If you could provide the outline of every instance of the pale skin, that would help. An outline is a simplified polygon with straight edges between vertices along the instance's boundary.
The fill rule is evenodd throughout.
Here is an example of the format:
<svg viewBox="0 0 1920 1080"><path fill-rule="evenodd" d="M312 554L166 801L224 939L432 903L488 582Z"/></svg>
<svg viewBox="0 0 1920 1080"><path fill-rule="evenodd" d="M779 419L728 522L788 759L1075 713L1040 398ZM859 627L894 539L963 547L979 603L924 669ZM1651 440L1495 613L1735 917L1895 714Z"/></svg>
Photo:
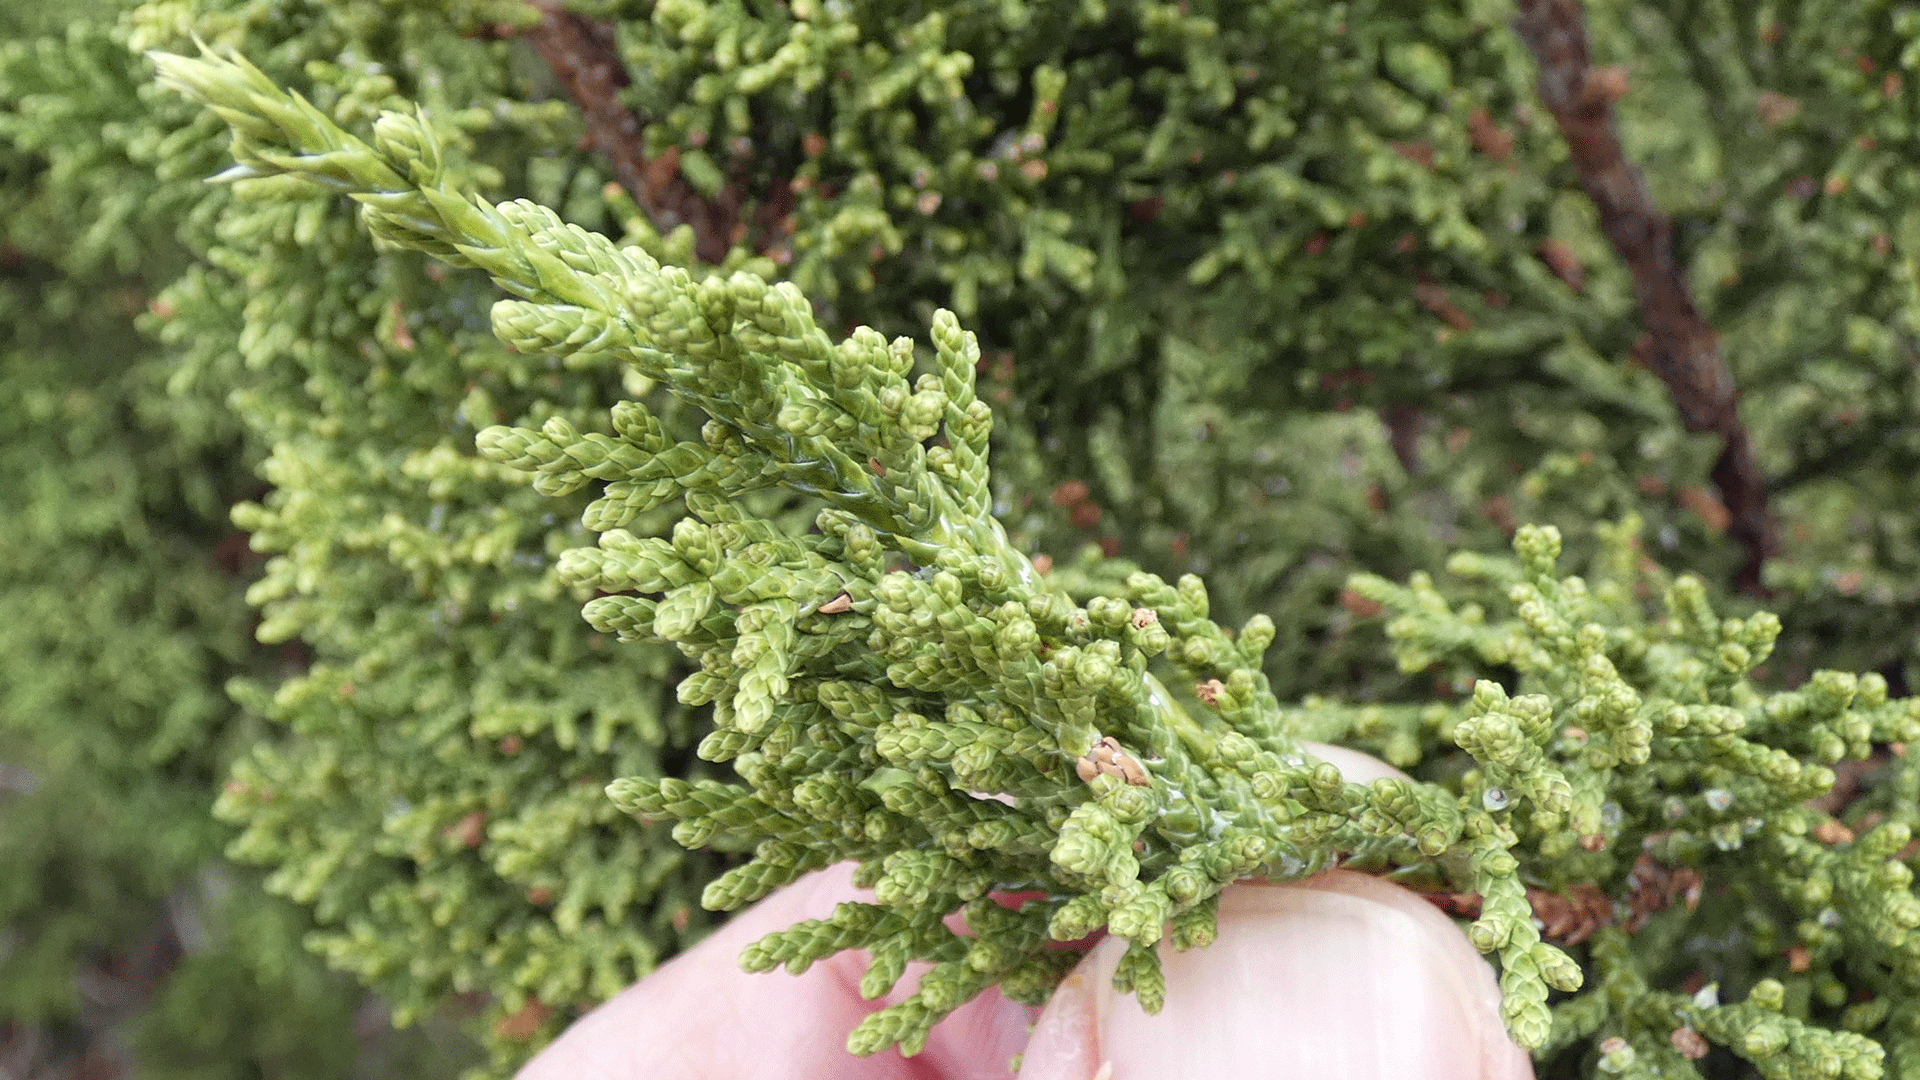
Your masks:
<svg viewBox="0 0 1920 1080"><path fill-rule="evenodd" d="M910 1059L891 1051L861 1059L846 1054L845 1036L864 1016L911 993L915 970L886 998L866 1002L857 992L865 955L841 953L799 975L743 973L737 959L745 944L801 919L826 917L839 901L863 897L843 864L811 875L738 915L713 935L576 1023L519 1074L520 1080L1011 1080L1013 1056L1022 1055L1019 1080L1181 1080L1185 1078L1340 1078L1344 1080L1531 1080L1531 1064L1503 1032L1493 971L1447 917L1412 893L1365 875L1340 870L1288 885L1237 884L1222 895L1218 939L1204 950L1162 953L1168 991L1162 1013L1149 1017L1109 982L1124 942L1103 942L1091 951L1044 1008L1016 1005L990 990L935 1026L924 1050ZM1312 749L1357 783L1397 773L1371 757L1317 745Z"/></svg>

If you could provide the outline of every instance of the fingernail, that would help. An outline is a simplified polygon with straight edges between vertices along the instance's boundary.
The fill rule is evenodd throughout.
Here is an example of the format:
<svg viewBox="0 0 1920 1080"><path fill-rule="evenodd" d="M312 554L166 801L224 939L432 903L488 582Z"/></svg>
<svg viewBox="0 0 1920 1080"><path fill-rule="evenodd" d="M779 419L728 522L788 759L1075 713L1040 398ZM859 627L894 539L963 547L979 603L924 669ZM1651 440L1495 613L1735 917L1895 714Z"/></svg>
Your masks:
<svg viewBox="0 0 1920 1080"><path fill-rule="evenodd" d="M1374 879L1348 873L1334 888L1241 886L1223 893L1218 938L1211 946L1183 953L1162 950L1167 992L1161 1013L1147 1016L1132 996L1113 992L1110 980L1126 942L1104 941L1083 966L1097 1034L1096 1065L1072 1075L1083 1079L1110 1062L1113 1080L1240 1076L1326 1076L1387 1080L1416 1076L1457 1080L1502 1080L1531 1074L1523 1055L1497 1030L1497 994L1490 969L1475 955L1452 948L1459 932L1436 911L1423 918L1419 900Z"/></svg>
<svg viewBox="0 0 1920 1080"><path fill-rule="evenodd" d="M1022 1056L1019 1080L1084 1080L1096 1076L1101 1065L1096 1037L1098 1026L1092 973L1085 961L1057 987L1037 1022ZM1099 1080L1112 1080L1110 1075Z"/></svg>

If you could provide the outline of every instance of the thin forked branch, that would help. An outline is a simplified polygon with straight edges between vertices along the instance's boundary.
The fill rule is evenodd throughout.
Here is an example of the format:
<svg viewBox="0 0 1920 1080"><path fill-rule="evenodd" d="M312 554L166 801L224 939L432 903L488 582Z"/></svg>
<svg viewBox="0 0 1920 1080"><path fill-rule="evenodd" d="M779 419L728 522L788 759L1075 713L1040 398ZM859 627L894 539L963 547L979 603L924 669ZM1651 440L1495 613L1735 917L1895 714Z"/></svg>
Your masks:
<svg viewBox="0 0 1920 1080"><path fill-rule="evenodd" d="M1748 431L1737 413L1738 390L1721 353L1718 337L1698 311L1674 255L1670 220L1656 208L1641 172L1626 159L1613 127L1612 105L1626 89L1625 73L1619 69L1591 67L1579 0L1520 0L1517 30L1539 65L1539 95L1566 139L1582 187L1597 208L1604 233L1629 269L1647 331L1645 361L1666 384L1688 430L1720 434L1724 446L1711 475L1729 514L1728 535L1748 551L1736 582L1745 593L1761 594L1761 567L1776 548L1776 531Z"/></svg>

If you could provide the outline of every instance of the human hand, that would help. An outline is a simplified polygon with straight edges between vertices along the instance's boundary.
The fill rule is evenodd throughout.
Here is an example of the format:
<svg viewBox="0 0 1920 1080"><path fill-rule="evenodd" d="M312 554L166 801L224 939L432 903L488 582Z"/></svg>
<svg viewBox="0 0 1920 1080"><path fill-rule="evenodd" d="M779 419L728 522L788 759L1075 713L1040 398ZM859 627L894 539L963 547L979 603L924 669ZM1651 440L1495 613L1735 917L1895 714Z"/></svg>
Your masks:
<svg viewBox="0 0 1920 1080"><path fill-rule="evenodd" d="M1007 1080L1013 1056L1024 1052L1020 1080L1172 1080L1176 1078L1303 1077L1349 1080L1521 1080L1533 1076L1527 1057L1504 1034L1493 971L1447 918L1416 895L1366 875L1339 870L1289 885L1238 884L1222 893L1217 940L1205 949L1162 953L1167 989L1163 1011L1150 1017L1110 982L1125 943L1111 939L1095 947L1042 1009L1014 1004L990 989L934 1027L924 1050L909 1059L892 1049L865 1059L846 1053L845 1034L867 1015L908 995L915 971L888 997L866 1002L857 991L865 955L840 952L797 976L743 973L737 959L746 944L802 919L826 918L840 901L863 898L845 864L815 873L746 910L707 939L576 1023L518 1075L523 1080ZM1312 748L1360 783L1394 772L1372 758L1331 747Z"/></svg>

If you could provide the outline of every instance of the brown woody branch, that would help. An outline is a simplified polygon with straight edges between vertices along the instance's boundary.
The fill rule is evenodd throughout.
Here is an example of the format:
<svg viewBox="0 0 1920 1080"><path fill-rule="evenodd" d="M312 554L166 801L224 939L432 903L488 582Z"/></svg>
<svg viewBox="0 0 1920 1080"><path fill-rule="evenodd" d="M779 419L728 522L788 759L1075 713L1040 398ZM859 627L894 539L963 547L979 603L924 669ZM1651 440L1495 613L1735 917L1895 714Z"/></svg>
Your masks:
<svg viewBox="0 0 1920 1080"><path fill-rule="evenodd" d="M1381 410L1381 418L1392 450L1403 469L1410 476L1416 476L1424 472L1424 464L1420 457L1419 440L1426 427L1428 418L1424 412L1410 403L1401 402L1389 405Z"/></svg>
<svg viewBox="0 0 1920 1080"><path fill-rule="evenodd" d="M1646 328L1644 360L1665 383L1689 431L1717 433L1725 441L1711 476L1729 513L1728 535L1748 551L1736 583L1745 592L1761 593L1761 566L1775 550L1776 533L1750 437L1737 412L1738 390L1721 355L1718 338L1694 304L1673 251L1670 221L1654 204L1641 172L1626 160L1613 128L1611 104L1624 93L1627 78L1623 69L1591 67L1579 0L1519 0L1518 31L1539 67L1539 94L1567 141L1581 185L1598 210L1603 231L1628 266Z"/></svg>
<svg viewBox="0 0 1920 1080"><path fill-rule="evenodd" d="M565 10L557 0L538 0L534 5L543 15L539 26L527 32L528 39L583 114L591 141L610 162L615 177L662 234L686 223L695 231L697 257L710 264L722 261L733 244L739 198L708 200L695 191L679 173L677 147L650 160L642 149L642 122L619 99L617 92L631 83L619 59L611 28Z"/></svg>

